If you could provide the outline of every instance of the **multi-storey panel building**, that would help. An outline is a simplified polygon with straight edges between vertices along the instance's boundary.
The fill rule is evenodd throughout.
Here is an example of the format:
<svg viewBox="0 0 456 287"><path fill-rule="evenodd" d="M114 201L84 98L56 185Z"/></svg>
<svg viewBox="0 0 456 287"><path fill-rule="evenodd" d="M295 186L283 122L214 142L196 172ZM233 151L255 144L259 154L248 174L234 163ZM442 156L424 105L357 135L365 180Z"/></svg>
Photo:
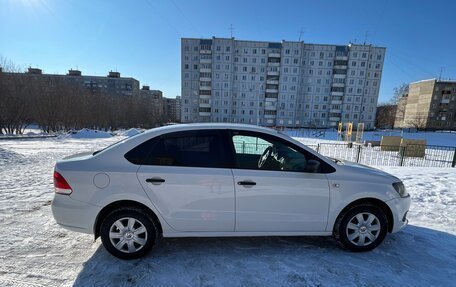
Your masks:
<svg viewBox="0 0 456 287"><path fill-rule="evenodd" d="M334 127L339 122L364 122L367 129L373 128L385 52L385 48L368 45L359 45L351 44L346 46L313 44L286 41L276 42L243 41L230 38L194 39L182 38L182 122L236 122L268 126L307 127Z"/></svg>
<svg viewBox="0 0 456 287"><path fill-rule="evenodd" d="M173 123L180 123L181 121L181 105L181 98L180 96L176 96L176 98L164 98L164 104L163 102L166 118L166 122Z"/></svg>
<svg viewBox="0 0 456 287"><path fill-rule="evenodd" d="M403 111L403 118L402 122L396 121L396 125L400 127L426 129L456 129L456 81L432 79L409 83L409 92L405 102L405 108Z"/></svg>
<svg viewBox="0 0 456 287"><path fill-rule="evenodd" d="M13 73L5 72L6 75L23 78L26 80L32 78L39 81L47 81L51 79L65 83L72 84L85 87L93 93L105 93L111 95L137 95L139 90L139 81L130 77L121 77L119 72L110 71L106 77L86 75L82 75L81 71L70 69L66 75L56 74L43 74L41 69L33 68L28 68L27 73Z"/></svg>

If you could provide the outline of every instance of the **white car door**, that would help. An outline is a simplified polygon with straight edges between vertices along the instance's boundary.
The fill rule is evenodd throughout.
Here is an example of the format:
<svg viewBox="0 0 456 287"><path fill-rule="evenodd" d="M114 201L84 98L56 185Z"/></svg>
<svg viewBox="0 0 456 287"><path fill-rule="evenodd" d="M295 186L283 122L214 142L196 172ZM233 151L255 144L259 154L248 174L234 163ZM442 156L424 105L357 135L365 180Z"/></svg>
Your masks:
<svg viewBox="0 0 456 287"><path fill-rule="evenodd" d="M329 199L329 188L326 174L319 172L309 172L309 168L324 170L323 166L317 167L325 162L318 163L318 158L286 141L277 137L254 132L237 131L232 134L236 160L236 166L233 170L236 194L236 232L316 232L325 231L328 217Z"/></svg>
<svg viewBox="0 0 456 287"><path fill-rule="evenodd" d="M147 161L139 169L137 174L143 188L166 222L175 230L182 231L233 232L235 219L234 208L234 186L232 174L226 163L225 150L224 146L227 142L222 140L223 133L216 130L203 130L201 131L177 132L162 136L156 140Z"/></svg>

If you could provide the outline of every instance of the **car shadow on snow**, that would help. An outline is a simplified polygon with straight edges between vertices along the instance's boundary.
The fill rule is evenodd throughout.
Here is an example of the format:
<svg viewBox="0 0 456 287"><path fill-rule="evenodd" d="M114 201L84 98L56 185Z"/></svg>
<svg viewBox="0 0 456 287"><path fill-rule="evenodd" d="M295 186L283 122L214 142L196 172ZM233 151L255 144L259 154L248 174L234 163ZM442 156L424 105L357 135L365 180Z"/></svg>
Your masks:
<svg viewBox="0 0 456 287"><path fill-rule="evenodd" d="M124 261L111 256L101 245L86 263L74 283L75 286L232 286L316 286L320 285L385 286L406 285L410 286L435 285L445 286L453 284L456 279L456 235L416 226L409 226L401 232L387 236L383 244L372 252L362 253L353 253L342 249L333 238L321 237L261 237L239 238L186 238L164 239L143 259Z"/></svg>

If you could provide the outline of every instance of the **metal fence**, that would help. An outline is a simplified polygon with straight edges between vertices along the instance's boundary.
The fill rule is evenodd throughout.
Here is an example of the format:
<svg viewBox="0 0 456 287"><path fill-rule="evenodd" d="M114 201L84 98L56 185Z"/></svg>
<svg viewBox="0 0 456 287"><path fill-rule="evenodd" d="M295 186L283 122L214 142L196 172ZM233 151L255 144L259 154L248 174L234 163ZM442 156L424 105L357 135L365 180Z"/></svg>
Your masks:
<svg viewBox="0 0 456 287"><path fill-rule="evenodd" d="M393 146L375 146L347 143L321 143L317 145L305 145L321 154L325 156L354 162L367 165L386 166L405 166L428 167L456 167L456 147L421 145ZM268 144L261 144L242 142L235 142L236 151L251 154L261 154L267 148Z"/></svg>

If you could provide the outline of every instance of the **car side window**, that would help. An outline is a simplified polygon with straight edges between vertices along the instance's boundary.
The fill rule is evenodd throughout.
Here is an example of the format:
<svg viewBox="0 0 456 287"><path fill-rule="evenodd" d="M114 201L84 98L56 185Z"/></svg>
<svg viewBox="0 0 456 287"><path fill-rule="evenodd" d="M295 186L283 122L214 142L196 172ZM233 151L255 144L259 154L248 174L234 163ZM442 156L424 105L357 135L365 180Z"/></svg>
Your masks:
<svg viewBox="0 0 456 287"><path fill-rule="evenodd" d="M232 139L235 150L236 156L237 167L244 169L274 170L281 171L286 171L305 172L307 165L307 159L305 155L299 151L283 142L276 139L260 137L260 135L256 136L242 135L233 135Z"/></svg>
<svg viewBox="0 0 456 287"><path fill-rule="evenodd" d="M227 166L225 158L225 154L222 141L222 137L218 131L192 131L190 132L178 132L161 136L157 141L144 164L149 165L195 167L200 167L223 168Z"/></svg>

